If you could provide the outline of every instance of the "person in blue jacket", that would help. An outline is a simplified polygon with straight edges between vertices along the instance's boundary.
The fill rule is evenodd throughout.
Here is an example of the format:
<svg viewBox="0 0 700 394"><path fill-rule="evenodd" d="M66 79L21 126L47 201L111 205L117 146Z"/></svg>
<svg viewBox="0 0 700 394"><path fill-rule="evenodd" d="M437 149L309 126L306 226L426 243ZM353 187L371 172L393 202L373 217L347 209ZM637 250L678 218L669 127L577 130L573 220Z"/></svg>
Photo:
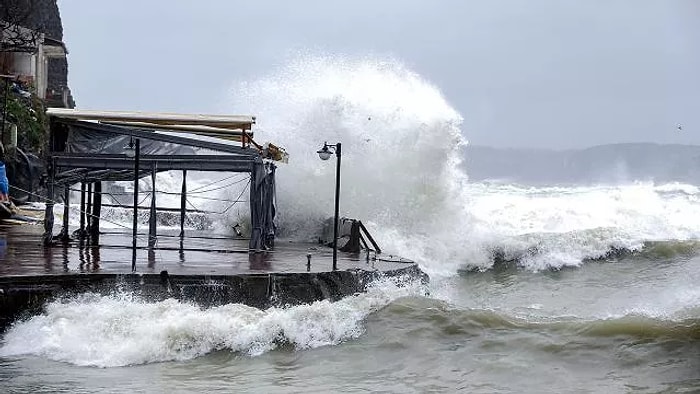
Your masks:
<svg viewBox="0 0 700 394"><path fill-rule="evenodd" d="M0 146L0 202L10 202L9 195L9 183L6 172L5 161L5 156L4 147Z"/></svg>

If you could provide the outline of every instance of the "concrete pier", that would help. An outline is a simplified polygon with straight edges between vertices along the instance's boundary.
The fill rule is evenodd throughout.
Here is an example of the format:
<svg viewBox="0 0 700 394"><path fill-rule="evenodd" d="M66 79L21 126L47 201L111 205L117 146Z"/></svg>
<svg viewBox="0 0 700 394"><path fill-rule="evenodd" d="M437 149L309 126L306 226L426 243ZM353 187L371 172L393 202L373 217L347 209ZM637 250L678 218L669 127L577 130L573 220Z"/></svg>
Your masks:
<svg viewBox="0 0 700 394"><path fill-rule="evenodd" d="M409 276L427 279L414 262L391 255L339 253L338 270L332 271L332 249L316 244L277 241L273 252L248 253L248 240L206 236L179 238L179 230L163 231L155 248L148 248L148 233L138 236L136 255L136 272L132 272L131 234L127 232L108 232L101 235L99 245L77 243L43 248L42 243L42 229L38 226L0 227L0 331L16 319L39 313L47 301L84 292L112 293L116 291L128 291L151 300L171 298L194 302L204 306L239 303L261 308L279 305L307 303L324 299L334 300L363 291L371 281L381 276Z"/></svg>

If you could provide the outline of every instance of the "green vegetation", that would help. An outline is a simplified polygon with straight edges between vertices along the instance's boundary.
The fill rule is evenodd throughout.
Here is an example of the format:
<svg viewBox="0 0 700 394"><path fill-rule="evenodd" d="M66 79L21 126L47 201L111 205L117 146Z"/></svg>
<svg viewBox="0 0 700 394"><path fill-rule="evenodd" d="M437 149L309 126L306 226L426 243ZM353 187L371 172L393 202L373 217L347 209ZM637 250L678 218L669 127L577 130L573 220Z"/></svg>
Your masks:
<svg viewBox="0 0 700 394"><path fill-rule="evenodd" d="M43 150L47 141L48 131L48 122L43 101L34 95L29 98L20 97L10 93L7 100L7 120L17 125L17 143L20 148L28 152L39 153Z"/></svg>

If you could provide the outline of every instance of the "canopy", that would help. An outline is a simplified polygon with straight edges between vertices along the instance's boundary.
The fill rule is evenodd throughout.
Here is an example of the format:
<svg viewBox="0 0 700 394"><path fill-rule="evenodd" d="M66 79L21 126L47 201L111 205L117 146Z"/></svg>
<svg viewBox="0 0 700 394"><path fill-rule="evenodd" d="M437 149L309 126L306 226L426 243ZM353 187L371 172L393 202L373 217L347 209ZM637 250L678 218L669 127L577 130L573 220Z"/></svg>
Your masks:
<svg viewBox="0 0 700 394"><path fill-rule="evenodd" d="M263 249L270 245L274 236L274 165L262 159L287 161L287 153L282 149L272 144L258 145L253 139L250 131L256 117L248 116L155 113L112 111L92 111L57 108L50 108L47 112L50 118L50 145L47 157L49 161L49 199L53 199L55 186L69 187L72 183L129 180L169 170L185 170L235 172L246 172L251 174L250 200L252 233L250 247L255 250ZM134 159L134 145L139 145L138 160ZM49 238L51 224L45 223ZM47 216L52 218L48 211L54 208L47 205Z"/></svg>

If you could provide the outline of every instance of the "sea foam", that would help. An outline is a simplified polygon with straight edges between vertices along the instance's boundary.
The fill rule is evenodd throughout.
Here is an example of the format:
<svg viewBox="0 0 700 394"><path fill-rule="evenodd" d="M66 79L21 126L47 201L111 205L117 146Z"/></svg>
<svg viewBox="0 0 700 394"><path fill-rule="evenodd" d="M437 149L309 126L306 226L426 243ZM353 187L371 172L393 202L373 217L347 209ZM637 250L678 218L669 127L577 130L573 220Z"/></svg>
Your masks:
<svg viewBox="0 0 700 394"><path fill-rule="evenodd" d="M187 360L215 351L228 351L254 356L288 344L297 350L337 344L359 336L364 332L363 322L367 315L385 306L399 297L424 294L425 290L420 282L402 279L376 281L365 293L348 297L336 302L320 301L305 305L278 307L262 310L240 304L229 304L205 309L195 305L171 299L158 302L150 302L126 293L110 295L86 294L46 305L44 313L14 324L4 336L0 350L0 357L33 355L84 366L110 367L176 360Z"/></svg>

